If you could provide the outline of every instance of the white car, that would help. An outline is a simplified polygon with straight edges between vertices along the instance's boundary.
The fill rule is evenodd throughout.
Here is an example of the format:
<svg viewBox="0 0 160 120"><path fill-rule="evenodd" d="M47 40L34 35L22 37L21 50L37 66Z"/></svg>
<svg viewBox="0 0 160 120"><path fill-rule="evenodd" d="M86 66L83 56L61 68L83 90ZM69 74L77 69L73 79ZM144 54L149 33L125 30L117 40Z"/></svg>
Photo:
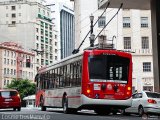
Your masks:
<svg viewBox="0 0 160 120"><path fill-rule="evenodd" d="M123 114L128 114L132 113L139 114L139 116L141 116L145 113L146 114L156 114L160 115L160 93L153 92L147 91L141 91L143 92L139 92L132 95L132 106L124 110L123 109Z"/></svg>

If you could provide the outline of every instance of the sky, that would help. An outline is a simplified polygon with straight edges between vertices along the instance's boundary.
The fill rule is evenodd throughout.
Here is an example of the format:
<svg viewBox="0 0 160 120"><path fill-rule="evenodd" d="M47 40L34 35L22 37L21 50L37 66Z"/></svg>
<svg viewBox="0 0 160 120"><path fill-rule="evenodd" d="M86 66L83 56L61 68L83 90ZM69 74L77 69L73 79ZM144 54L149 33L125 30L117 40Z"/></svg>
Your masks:
<svg viewBox="0 0 160 120"><path fill-rule="evenodd" d="M45 1L49 4L52 4L54 2L62 2L72 7L73 9L73 2L70 2L70 0L47 0Z"/></svg>

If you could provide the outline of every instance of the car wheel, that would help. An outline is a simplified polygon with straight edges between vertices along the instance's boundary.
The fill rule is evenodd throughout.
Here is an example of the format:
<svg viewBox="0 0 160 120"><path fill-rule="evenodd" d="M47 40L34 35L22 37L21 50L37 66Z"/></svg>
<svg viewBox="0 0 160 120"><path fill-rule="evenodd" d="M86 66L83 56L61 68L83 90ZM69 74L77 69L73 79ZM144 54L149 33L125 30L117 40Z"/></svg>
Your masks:
<svg viewBox="0 0 160 120"><path fill-rule="evenodd" d="M140 106L138 110L138 113L140 117L144 114L144 110L142 106Z"/></svg>
<svg viewBox="0 0 160 120"><path fill-rule="evenodd" d="M16 111L16 108L13 108L14 111Z"/></svg>
<svg viewBox="0 0 160 120"><path fill-rule="evenodd" d="M123 109L123 111L122 109L120 113L123 115L131 115L124 110L126 109Z"/></svg>
<svg viewBox="0 0 160 120"><path fill-rule="evenodd" d="M20 111L21 111L21 107L18 107L17 110Z"/></svg>
<svg viewBox="0 0 160 120"><path fill-rule="evenodd" d="M63 99L63 104L62 102L63 108L63 112L66 114L70 113L69 112L68 104L68 100L65 96Z"/></svg>

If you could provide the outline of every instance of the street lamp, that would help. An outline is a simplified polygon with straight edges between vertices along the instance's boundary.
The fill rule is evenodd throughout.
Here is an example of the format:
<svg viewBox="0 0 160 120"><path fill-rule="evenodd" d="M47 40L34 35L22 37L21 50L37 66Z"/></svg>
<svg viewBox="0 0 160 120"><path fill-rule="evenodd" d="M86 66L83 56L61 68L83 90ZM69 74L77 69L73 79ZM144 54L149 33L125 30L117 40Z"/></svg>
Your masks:
<svg viewBox="0 0 160 120"><path fill-rule="evenodd" d="M90 47L94 47L94 42L95 36L96 35L92 34L90 36Z"/></svg>
<svg viewBox="0 0 160 120"><path fill-rule="evenodd" d="M94 16L91 14L90 18L91 26L90 25L91 35L93 32L93 24Z"/></svg>
<svg viewBox="0 0 160 120"><path fill-rule="evenodd" d="M90 29L91 34L90 35L90 47L94 47L94 43L95 35L93 33L93 23L94 17L91 13L90 20L91 24Z"/></svg>

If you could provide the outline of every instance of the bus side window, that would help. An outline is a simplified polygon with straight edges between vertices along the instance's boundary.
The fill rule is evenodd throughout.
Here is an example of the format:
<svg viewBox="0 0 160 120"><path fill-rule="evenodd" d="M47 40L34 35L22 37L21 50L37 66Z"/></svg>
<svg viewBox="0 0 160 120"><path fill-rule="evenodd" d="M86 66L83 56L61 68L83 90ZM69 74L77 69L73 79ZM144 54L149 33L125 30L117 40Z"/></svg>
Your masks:
<svg viewBox="0 0 160 120"><path fill-rule="evenodd" d="M67 86L67 66L68 65L64 66L64 82L63 80L64 87Z"/></svg>
<svg viewBox="0 0 160 120"><path fill-rule="evenodd" d="M70 67L70 86L73 86L73 81L74 77L73 73L74 67L73 69L73 64L71 62Z"/></svg>
<svg viewBox="0 0 160 120"><path fill-rule="evenodd" d="M54 87L55 85L54 89L55 88L59 87L59 80L58 82L59 78L58 69L59 68L55 69L55 73L54 82Z"/></svg>
<svg viewBox="0 0 160 120"><path fill-rule="evenodd" d="M68 63L67 68L66 81L66 86L70 86L70 71L71 73L70 68L70 63L69 65Z"/></svg>
<svg viewBox="0 0 160 120"><path fill-rule="evenodd" d="M81 78L82 66L81 61L79 61L78 64L78 85L81 85Z"/></svg>
<svg viewBox="0 0 160 120"><path fill-rule="evenodd" d="M54 88L54 83L55 73L55 69L53 70L52 71L51 79L52 83L52 88Z"/></svg>

